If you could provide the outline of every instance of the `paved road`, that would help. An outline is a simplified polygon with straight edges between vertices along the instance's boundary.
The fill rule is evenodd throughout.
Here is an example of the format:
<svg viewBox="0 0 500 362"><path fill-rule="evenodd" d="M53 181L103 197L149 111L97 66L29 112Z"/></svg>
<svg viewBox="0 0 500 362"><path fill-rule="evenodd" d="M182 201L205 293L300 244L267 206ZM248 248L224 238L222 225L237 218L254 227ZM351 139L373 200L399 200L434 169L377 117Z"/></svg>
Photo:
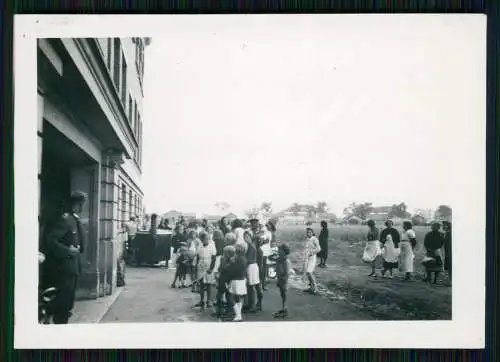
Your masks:
<svg viewBox="0 0 500 362"><path fill-rule="evenodd" d="M171 289L170 285L175 271L162 268L127 268L127 284L119 297L100 323L154 322L211 321L218 321L210 315L214 311L209 309L203 312L198 308L193 307L199 300L199 295L192 292L188 289ZM374 319L367 312L351 305L340 297L325 292L315 296L302 292L303 286L298 276L291 280L291 287L289 293L289 316L286 320L298 321L366 320ZM271 281L268 287L268 291L264 292L263 311L257 314L243 316L246 321L274 321L272 314L281 308L281 300L275 282Z"/></svg>

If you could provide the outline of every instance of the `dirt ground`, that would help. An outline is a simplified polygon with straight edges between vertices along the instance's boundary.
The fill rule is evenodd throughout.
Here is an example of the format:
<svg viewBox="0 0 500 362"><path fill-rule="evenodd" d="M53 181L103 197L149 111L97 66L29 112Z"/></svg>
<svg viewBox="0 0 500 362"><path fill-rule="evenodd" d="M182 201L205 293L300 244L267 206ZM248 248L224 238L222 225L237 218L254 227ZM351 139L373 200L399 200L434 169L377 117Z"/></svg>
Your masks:
<svg viewBox="0 0 500 362"><path fill-rule="evenodd" d="M421 261L424 255L423 238L429 228L416 228L417 242L414 277L412 281L404 281L400 272L396 271L393 279L367 277L371 270L370 266L361 261L364 247L364 236L367 231L365 226L348 226L342 227L332 226L330 230L329 255L326 269L316 268L317 279L324 289L343 297L351 304L369 312L375 318L380 319L403 320L450 320L452 315L451 309L451 287L445 274L441 275L436 286L423 283L424 271ZM290 244L292 252L290 259L299 272L302 268L300 254L305 227L301 226L282 226L278 233L278 240ZM319 229L315 224L314 228L319 235Z"/></svg>
<svg viewBox="0 0 500 362"><path fill-rule="evenodd" d="M161 268L128 268L127 273L127 284L119 297L100 323L161 322L185 322L189 321L212 322L220 321L211 316L213 309L202 311L193 305L199 301L199 296L188 289L171 289L170 285L174 275L174 271ZM298 276L291 279L289 295L289 317L285 320L292 321L373 320L371 314L349 303L341 296L337 296L332 293L323 292L319 295L314 296L303 292L304 286ZM244 321L274 321L272 314L281 308L281 300L275 282L271 281L264 295L263 311L257 314L250 314L244 315Z"/></svg>
<svg viewBox="0 0 500 362"><path fill-rule="evenodd" d="M424 254L423 239L427 228L416 229L418 245L416 251L414 281L404 281L401 274L396 272L393 279L367 277L371 268L360 260L363 252L366 226L330 227L330 233L328 267L324 269L316 268L316 274L319 285L319 295L313 296L302 291L306 286L302 279L300 253L303 244L304 226L280 226L278 233L278 240L289 244L292 251L290 258L297 273L290 279L289 304L290 315L288 320L297 321L370 320L451 320L451 288L445 275L441 276L437 285L430 285L423 282L423 268L420 262ZM173 278L173 271L162 268L127 268L127 286L102 321L103 323L146 322L216 321L211 315L212 310L201 311L193 307L199 300L199 296L186 289L171 289L170 285ZM271 282L264 298L264 311L258 314L245 316L246 321L273 321L272 313L281 308L281 301L275 282Z"/></svg>

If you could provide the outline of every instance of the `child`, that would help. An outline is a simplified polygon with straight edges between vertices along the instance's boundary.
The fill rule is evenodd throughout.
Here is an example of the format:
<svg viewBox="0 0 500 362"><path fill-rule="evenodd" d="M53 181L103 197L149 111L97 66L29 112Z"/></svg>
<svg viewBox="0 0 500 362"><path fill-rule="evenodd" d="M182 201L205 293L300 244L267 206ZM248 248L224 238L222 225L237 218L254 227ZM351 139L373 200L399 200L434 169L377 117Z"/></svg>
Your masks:
<svg viewBox="0 0 500 362"><path fill-rule="evenodd" d="M198 238L198 234L195 230L191 230L188 234L187 246L188 250L188 258L190 259L190 263L189 272L192 284L196 281L196 257L198 249L201 243L201 242Z"/></svg>
<svg viewBox="0 0 500 362"><path fill-rule="evenodd" d="M279 289L282 300L282 309L272 315L276 318L279 317L288 317L287 300L288 280L292 270L291 263L288 257L290 251L289 247L285 244L281 244L278 249L279 256L277 260L276 266L277 276L277 285Z"/></svg>
<svg viewBox="0 0 500 362"><path fill-rule="evenodd" d="M314 274L314 270L316 266L317 255L321 250L320 246L319 241L316 237L312 228L308 227L306 230L306 240L303 253L304 261L304 273L309 283L309 289L306 290L312 294L317 294L317 283Z"/></svg>
<svg viewBox="0 0 500 362"><path fill-rule="evenodd" d="M176 283L177 279L181 283L180 288L186 288L186 283L185 285L186 278L190 265L190 260L188 256L188 249L185 247L181 247L179 250L179 255L176 261L176 270L174 280L171 286L172 288L176 288Z"/></svg>
<svg viewBox="0 0 500 362"><path fill-rule="evenodd" d="M236 250L234 246L230 245L223 248L223 254L218 272L217 288L216 299L216 311L213 315L214 317L221 318L225 314L223 311L223 296L225 296L227 305L231 307L231 295L229 291L227 285L231 282L229 273L230 273L232 264L234 261Z"/></svg>
<svg viewBox="0 0 500 362"><path fill-rule="evenodd" d="M235 245L237 241L237 237L235 233L231 232L227 233L224 238L224 243L227 247L229 245L233 246Z"/></svg>
<svg viewBox="0 0 500 362"><path fill-rule="evenodd" d="M246 252L246 248L241 244L236 244L235 247L236 255L234 261L231 265L229 273L230 283L229 290L233 297L234 301L233 308L235 316L233 321L242 321L242 315L243 299L247 293L246 281L247 267L247 261L245 256Z"/></svg>
<svg viewBox="0 0 500 362"><path fill-rule="evenodd" d="M210 308L212 307L211 293L212 285L215 283L214 274L211 267L216 255L215 249L210 244L210 239L207 233L204 232L200 234L202 245L198 250L196 259L197 279L200 286L200 302L195 305L201 307L202 311L205 307ZM204 298L206 293L207 297L206 304Z"/></svg>
<svg viewBox="0 0 500 362"><path fill-rule="evenodd" d="M393 276L393 269L398 269L398 260L399 256L398 249L395 248L392 237L389 233L386 237L386 242L385 242L382 254L384 260L382 273L382 277L385 277L386 270L390 270L390 278L394 277Z"/></svg>

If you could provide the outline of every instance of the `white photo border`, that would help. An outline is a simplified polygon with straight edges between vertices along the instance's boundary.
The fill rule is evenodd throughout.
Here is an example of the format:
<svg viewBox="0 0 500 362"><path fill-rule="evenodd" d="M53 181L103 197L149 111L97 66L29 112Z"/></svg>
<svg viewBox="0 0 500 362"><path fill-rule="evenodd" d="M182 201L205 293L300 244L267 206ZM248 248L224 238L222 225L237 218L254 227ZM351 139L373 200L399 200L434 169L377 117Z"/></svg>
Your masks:
<svg viewBox="0 0 500 362"><path fill-rule="evenodd" d="M444 18L452 25L455 21L471 28L471 36L484 44L483 64L475 70L478 78L484 79L484 85L468 105L475 116L467 125L454 125L454 144L469 151L465 156L456 149L460 161L455 164L455 172L450 178L454 196L453 200L454 264L462 266L454 269L452 300L453 320L449 321L286 322L218 323L179 323L174 326L161 323L74 325L39 325L37 321L37 253L38 249L37 144L37 100L36 39L47 37L114 37L141 36L154 38L162 35L162 24L173 19L192 22L194 26L204 18L219 16L225 22L227 17L242 17L246 15L14 15L14 58L15 102L14 153L16 242L15 247L15 288L14 347L43 349L96 348L391 348L485 348L485 274L486 172L486 16L474 14L364 15L321 15L302 14L298 15L251 15L270 18L277 23L285 18L290 23L294 17L313 17L317 16L348 17L359 22L367 18L379 17L388 22L393 17L405 16L412 21L433 21Z"/></svg>

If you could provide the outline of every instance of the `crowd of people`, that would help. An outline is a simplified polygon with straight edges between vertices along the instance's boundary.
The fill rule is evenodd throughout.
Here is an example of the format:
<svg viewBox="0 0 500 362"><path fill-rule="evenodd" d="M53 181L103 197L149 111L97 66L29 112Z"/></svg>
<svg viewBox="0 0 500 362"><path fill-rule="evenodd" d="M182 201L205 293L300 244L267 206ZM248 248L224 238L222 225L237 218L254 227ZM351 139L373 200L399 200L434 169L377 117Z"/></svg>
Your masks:
<svg viewBox="0 0 500 362"><path fill-rule="evenodd" d="M257 313L262 311L265 293L268 282L268 258L272 257L272 250L277 246L275 225L270 221L265 223L256 218L245 221L237 218L231 222L225 218L214 224L209 224L206 219L200 223L193 221L188 224L182 216L176 224L172 238L173 251L172 260L176 267L174 278L171 285L172 288L188 288L200 294L200 301L194 306L203 309L215 307L213 317L242 321L244 313ZM283 303L282 309L273 314L277 317L287 316L287 298L288 278L292 270L288 255L291 249L285 244L279 244L276 262L277 283Z"/></svg>
<svg viewBox="0 0 500 362"><path fill-rule="evenodd" d="M362 257L363 261L371 265L371 272L368 276L377 277L376 266L378 260L382 259L383 265L380 276L385 277L387 273L389 278L393 278L393 271L398 270L404 274L404 280L410 280L413 278L415 253L418 243L411 221L403 221L403 231L401 234L394 226L393 222L390 220L385 221L385 229L380 233L373 220L369 220L367 224L369 228L366 246ZM447 271L448 278L451 284L452 274L452 252L451 248L452 236L452 224L448 220L441 223L434 221L431 225L431 229L424 237L423 244L426 254L422 261L426 271L425 282L437 284L438 277L442 271Z"/></svg>
<svg viewBox="0 0 500 362"><path fill-rule="evenodd" d="M273 315L285 318L288 314L287 300L288 280L293 271L289 258L290 248L284 243L276 243L276 225L270 221L264 222L256 217L249 220L234 219L231 223L225 217L212 225L206 220L188 222L182 217L174 223L171 241L173 253L167 256L166 262L175 265L175 273L171 284L171 288L189 288L200 295L200 300L195 306L203 309L215 307L214 316L241 322L244 313L257 313L262 311L268 282L268 261L272 258L283 307ZM81 192L74 192L70 198L67 210L45 234L41 245L43 269L42 286L53 286L58 290L54 305L53 322L59 324L67 323L73 307L77 282L81 267L78 255L84 251L85 237L79 216L88 196ZM419 243L411 222L405 220L401 234L390 219L385 222L385 227L380 233L374 221L368 220L367 240L362 259L371 265L370 277L377 277L377 261L382 260L381 276L392 278L395 270L402 272L405 280L412 280L414 272L415 251ZM426 271L425 282L436 284L440 273L446 270L450 284L452 275L452 222L444 221L440 223L433 222L423 241L425 256L422 261ZM302 256L304 276L309 285L307 292L317 294L317 284L314 273L316 267L325 268L328 255L329 230L327 222L322 221L318 239L312 228L307 227ZM149 233L154 235L161 229L172 230L167 219L158 222L157 215L152 215ZM138 230L137 221L132 217L124 226L128 236L128 243L132 242ZM118 285L125 285L125 266L123 254L118 260Z"/></svg>

